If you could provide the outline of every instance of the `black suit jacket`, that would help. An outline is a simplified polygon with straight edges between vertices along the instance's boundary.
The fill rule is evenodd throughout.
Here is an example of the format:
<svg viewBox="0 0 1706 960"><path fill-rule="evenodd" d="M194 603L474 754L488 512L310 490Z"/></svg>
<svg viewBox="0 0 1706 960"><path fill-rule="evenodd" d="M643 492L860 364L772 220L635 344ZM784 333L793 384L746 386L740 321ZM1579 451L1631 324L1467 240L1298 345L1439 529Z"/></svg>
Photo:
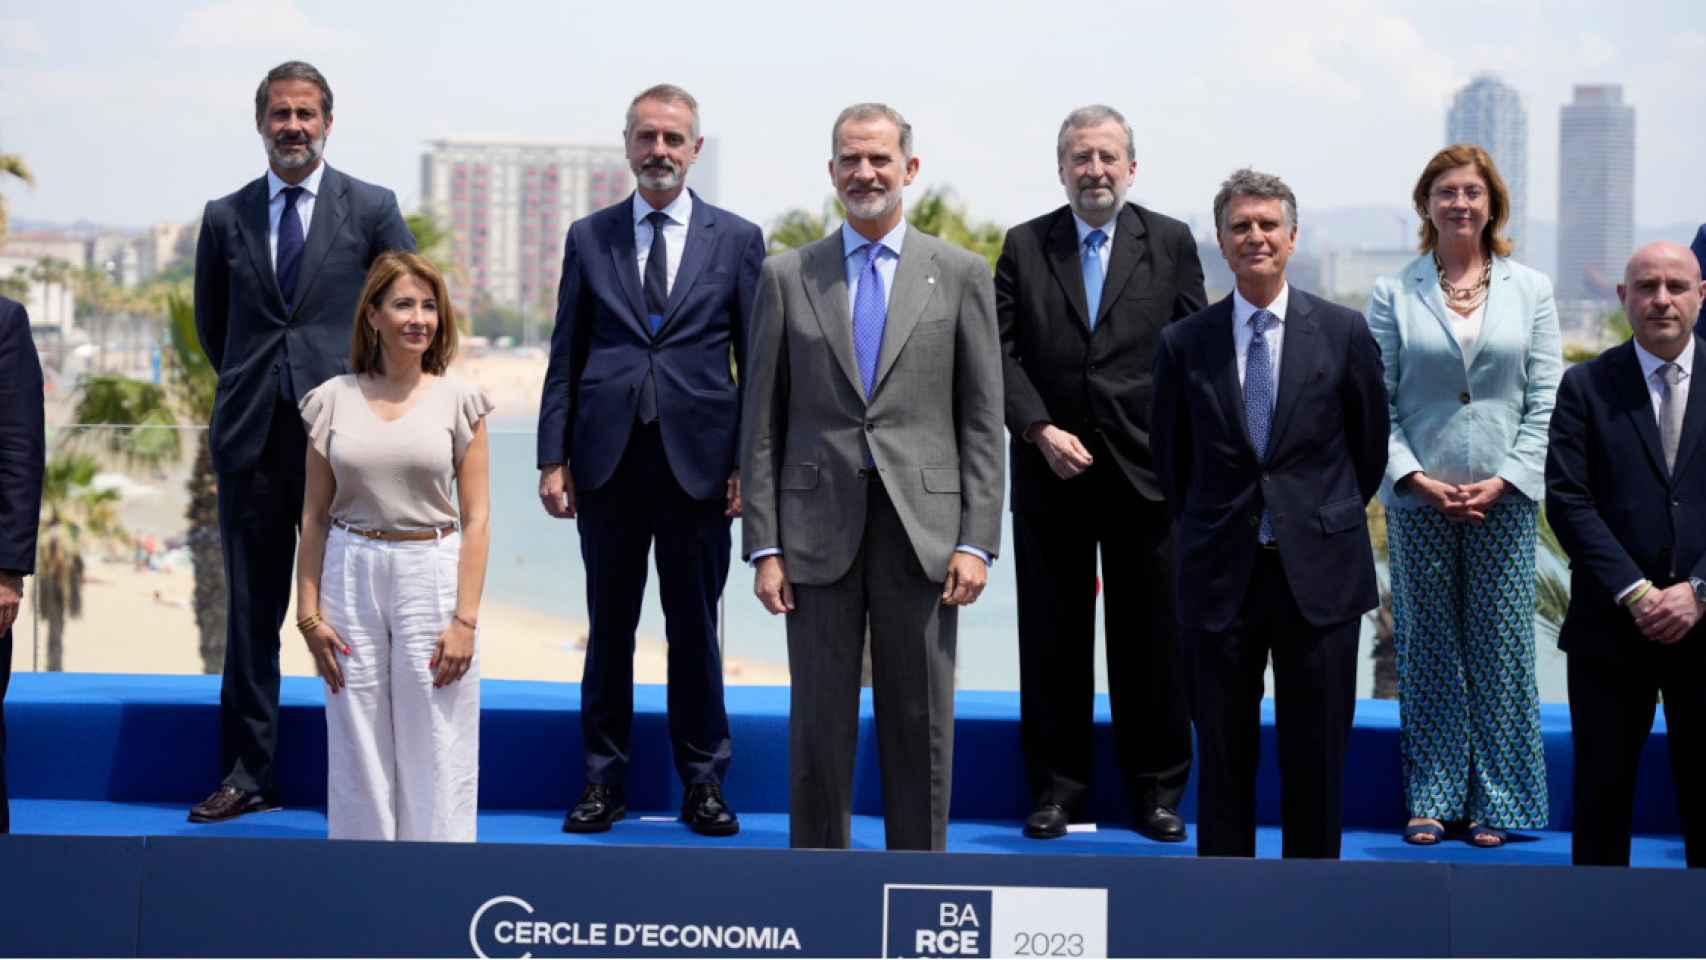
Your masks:
<svg viewBox="0 0 1706 960"><path fill-rule="evenodd" d="M220 376L209 438L216 470L235 473L257 462L267 438L279 389L280 364L288 363L293 402L329 378L349 371L348 359L358 300L369 267L379 254L392 249L413 250L415 246L392 191L357 180L327 166L322 177L299 270L294 309L287 315L275 274L268 238L268 182L264 175L234 193L207 203L197 244L194 306L199 342Z"/></svg>
<svg viewBox="0 0 1706 960"><path fill-rule="evenodd" d="M1378 587L1364 509L1379 487L1387 460L1389 417L1380 352L1360 314L1294 288L1290 288L1279 373L1280 378L1267 455L1259 459L1249 441L1234 346L1231 296L1164 330L1156 361L1152 444L1158 478L1178 524L1178 616L1183 627L1212 632L1227 629L1240 610L1255 559L1259 519L1264 506L1270 511L1283 568L1301 614L1311 625L1326 626L1351 620L1379 604Z"/></svg>
<svg viewBox="0 0 1706 960"><path fill-rule="evenodd" d="M1674 474L1666 474L1655 412L1632 341L1567 371L1559 388L1551 422L1546 472L1548 520L1571 559L1572 596L1558 642L1565 650L1615 653L1625 643L1647 643L1614 596L1643 577L1663 586L1694 577L1706 578L1706 452L1706 390L1698 382L1706 367L1706 350L1698 334L1694 340L1693 379L1686 407ZM1690 633L1690 642L1701 642L1702 627Z"/></svg>
<svg viewBox="0 0 1706 960"><path fill-rule="evenodd" d="M697 499L721 498L736 464L740 417L740 392L730 368L731 351L744 380L748 324L765 252L759 227L694 195L686 241L670 291L663 324L655 338L650 331L636 259L632 196L572 224L566 239L557 317L539 414L538 464L568 463L577 490L598 489L614 474L635 423L639 392L649 370L654 378L661 436L671 470L682 488Z"/></svg>
<svg viewBox="0 0 1706 960"><path fill-rule="evenodd" d="M1206 304L1202 270L1191 233L1183 223L1130 203L1118 213L1096 328L1091 332L1074 220L1069 205L1009 230L995 273L996 304L1002 342L1006 424L1011 435L1012 510L1039 511L1078 494L1051 471L1039 450L1022 436L1030 425L1045 420L1093 445L1100 439L1132 486L1150 501L1162 498L1150 450L1151 376L1161 327L1199 310Z"/></svg>
<svg viewBox="0 0 1706 960"><path fill-rule="evenodd" d="M35 570L37 532L39 527L45 452L42 372L24 306L0 296L0 570L26 574Z"/></svg>

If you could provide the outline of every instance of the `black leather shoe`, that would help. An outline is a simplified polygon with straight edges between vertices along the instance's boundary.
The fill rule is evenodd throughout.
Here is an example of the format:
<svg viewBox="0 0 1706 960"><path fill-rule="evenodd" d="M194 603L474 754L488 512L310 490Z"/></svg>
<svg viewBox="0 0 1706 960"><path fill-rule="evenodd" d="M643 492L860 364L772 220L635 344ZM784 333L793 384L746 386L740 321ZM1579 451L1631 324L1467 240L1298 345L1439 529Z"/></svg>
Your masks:
<svg viewBox="0 0 1706 960"><path fill-rule="evenodd" d="M1025 836L1037 839L1052 839L1061 837L1066 834L1069 821L1069 816L1063 805L1052 802L1041 803L1026 820L1023 831Z"/></svg>
<svg viewBox="0 0 1706 960"><path fill-rule="evenodd" d="M1186 827L1182 817L1170 808L1162 805L1152 805L1141 811L1134 826L1137 831L1150 839L1162 842L1181 842L1187 839Z"/></svg>
<svg viewBox="0 0 1706 960"><path fill-rule="evenodd" d="M188 815L188 822L205 823L225 821L250 813L269 812L281 809L280 805L259 792L245 791L230 785L222 785L205 799L191 808Z"/></svg>
<svg viewBox="0 0 1706 960"><path fill-rule="evenodd" d="M736 834L739 830L738 818L724 798L719 785L715 783L695 783L688 787L681 814L681 818L694 832L709 836L728 836Z"/></svg>
<svg viewBox="0 0 1706 960"><path fill-rule="evenodd" d="M568 813L563 824L563 831L570 833L591 833L608 831L616 821L623 820L626 814L625 791L621 786L593 783L586 786L578 802Z"/></svg>

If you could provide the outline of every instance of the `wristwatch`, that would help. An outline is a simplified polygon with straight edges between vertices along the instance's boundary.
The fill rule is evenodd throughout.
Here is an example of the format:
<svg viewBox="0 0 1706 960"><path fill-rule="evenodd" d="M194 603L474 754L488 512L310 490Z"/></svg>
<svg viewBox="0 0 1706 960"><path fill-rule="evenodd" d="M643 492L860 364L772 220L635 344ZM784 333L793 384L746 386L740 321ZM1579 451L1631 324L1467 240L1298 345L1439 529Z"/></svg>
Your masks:
<svg viewBox="0 0 1706 960"><path fill-rule="evenodd" d="M1702 609L1706 609L1706 579L1694 577L1689 580L1691 586L1697 603Z"/></svg>

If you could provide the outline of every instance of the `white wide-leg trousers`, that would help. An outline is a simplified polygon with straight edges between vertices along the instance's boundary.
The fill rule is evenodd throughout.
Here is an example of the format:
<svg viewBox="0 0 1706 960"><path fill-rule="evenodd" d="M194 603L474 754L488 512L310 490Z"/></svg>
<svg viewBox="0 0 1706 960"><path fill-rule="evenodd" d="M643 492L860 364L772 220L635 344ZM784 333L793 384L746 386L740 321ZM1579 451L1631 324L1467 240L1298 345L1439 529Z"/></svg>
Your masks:
<svg viewBox="0 0 1706 960"><path fill-rule="evenodd" d="M480 697L478 653L460 681L435 690L429 661L455 610L459 537L456 533L433 541L387 542L354 535L334 526L329 533L321 581L322 615L352 650L339 658L347 686L327 696L329 837L336 839L474 841L476 837Z"/></svg>

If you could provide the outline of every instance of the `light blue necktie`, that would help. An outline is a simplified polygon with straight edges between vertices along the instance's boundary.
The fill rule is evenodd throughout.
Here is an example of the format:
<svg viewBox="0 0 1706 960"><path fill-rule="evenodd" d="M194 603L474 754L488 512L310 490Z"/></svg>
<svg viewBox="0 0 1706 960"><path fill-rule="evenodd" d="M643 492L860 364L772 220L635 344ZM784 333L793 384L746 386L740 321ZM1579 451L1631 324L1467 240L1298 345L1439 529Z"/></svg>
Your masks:
<svg viewBox="0 0 1706 960"><path fill-rule="evenodd" d="M1275 387L1272 363L1264 333L1278 322L1278 318L1266 309L1259 309L1249 319L1253 331L1247 355L1244 389L1245 414L1251 443L1259 459L1265 460L1270 439L1271 423ZM1261 516L1258 540L1262 543L1272 543L1275 538L1269 511L1265 507Z"/></svg>
<svg viewBox="0 0 1706 960"><path fill-rule="evenodd" d="M1081 259L1083 278L1089 312L1088 324L1092 332L1096 328L1104 279L1103 264L1100 249L1107 238L1104 232L1098 229L1090 232L1084 240L1084 253Z"/></svg>
<svg viewBox="0 0 1706 960"><path fill-rule="evenodd" d="M878 363L886 321L886 303L882 278L877 268L880 244L869 243L859 248L866 253L866 261L859 277L853 309L853 342L865 396L869 401L874 389Z"/></svg>

